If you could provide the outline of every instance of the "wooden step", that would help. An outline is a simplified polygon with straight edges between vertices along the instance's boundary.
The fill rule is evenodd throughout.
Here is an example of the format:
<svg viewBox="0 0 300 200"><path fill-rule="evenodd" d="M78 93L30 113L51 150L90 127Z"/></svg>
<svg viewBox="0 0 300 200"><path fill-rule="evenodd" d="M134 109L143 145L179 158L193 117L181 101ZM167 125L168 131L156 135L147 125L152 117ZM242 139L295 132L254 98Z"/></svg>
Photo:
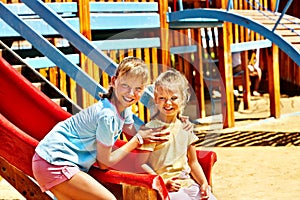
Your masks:
<svg viewBox="0 0 300 200"><path fill-rule="evenodd" d="M42 87L46 84L43 82L34 82L36 83L32 83L35 87L42 91Z"/></svg>
<svg viewBox="0 0 300 200"><path fill-rule="evenodd" d="M64 106L65 102L64 104L65 100L66 99L60 98L51 98L52 101L58 105L63 109L66 111L67 111L67 107Z"/></svg>
<svg viewBox="0 0 300 200"><path fill-rule="evenodd" d="M22 67L23 69L24 65L19 64L21 65L12 65L12 67L18 71L20 73L22 73Z"/></svg>

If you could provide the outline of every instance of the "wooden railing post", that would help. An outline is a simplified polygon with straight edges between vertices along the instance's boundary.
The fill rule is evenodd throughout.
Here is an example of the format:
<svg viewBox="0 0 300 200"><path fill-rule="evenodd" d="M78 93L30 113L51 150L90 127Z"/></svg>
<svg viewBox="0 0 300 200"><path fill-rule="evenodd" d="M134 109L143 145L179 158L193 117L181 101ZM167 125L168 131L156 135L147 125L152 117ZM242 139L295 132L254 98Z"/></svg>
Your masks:
<svg viewBox="0 0 300 200"><path fill-rule="evenodd" d="M235 120L234 117L234 107L233 84L232 62L231 55L231 50L230 46L232 42L232 27L231 23L225 22L223 28L218 28L219 51L219 67L221 78L223 82L223 86L221 86L221 101L223 120L223 128L227 128L234 127ZM221 8L225 9L227 8L228 0L222 1L224 0L217 0L216 3L217 8Z"/></svg>
<svg viewBox="0 0 300 200"><path fill-rule="evenodd" d="M279 118L280 116L280 85L279 66L279 51L278 46L277 46L274 44L272 44L271 51L271 55L269 55L271 63L268 64L268 78L269 82L268 84L269 88L270 100L270 113L271 117Z"/></svg>
<svg viewBox="0 0 300 200"><path fill-rule="evenodd" d="M90 15L89 0L78 0L78 14L80 25L80 33L84 36L89 40L92 40L91 30L90 23ZM95 70L92 61L89 60L85 54L81 53L80 54L80 65L83 70L93 78L98 78L94 76L98 74L99 73L95 73ZM87 107L92 104L94 103L94 98L85 91L81 89L78 92L78 97L81 93L82 98L81 102L77 102L78 104L81 103L83 108Z"/></svg>
<svg viewBox="0 0 300 200"><path fill-rule="evenodd" d="M162 71L166 71L169 66L170 68L170 54L169 50L170 45L169 40L169 26L167 22L168 3L168 1L160 0L158 0L159 9L160 21L160 26L161 32L160 30L161 37L160 35L161 41L161 48L158 54L159 55L160 53L159 60L161 65L161 69Z"/></svg>

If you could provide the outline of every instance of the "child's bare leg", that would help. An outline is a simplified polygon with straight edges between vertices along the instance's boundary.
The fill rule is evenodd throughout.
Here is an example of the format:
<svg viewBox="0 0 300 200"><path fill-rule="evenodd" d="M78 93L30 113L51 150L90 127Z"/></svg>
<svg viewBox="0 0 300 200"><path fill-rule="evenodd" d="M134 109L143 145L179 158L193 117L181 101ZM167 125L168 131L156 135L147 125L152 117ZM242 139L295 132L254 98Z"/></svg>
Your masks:
<svg viewBox="0 0 300 200"><path fill-rule="evenodd" d="M50 191L60 200L76 199L80 200L85 199L94 200L92 199L103 200L116 200L116 199L112 193L88 174L81 171L73 176L72 178L58 185L53 187Z"/></svg>
<svg viewBox="0 0 300 200"><path fill-rule="evenodd" d="M261 83L262 71L259 67L255 67L255 69L257 73L257 77L255 77L254 88L254 89L253 93L257 94L254 96L259 95L260 95L258 92L260 81Z"/></svg>

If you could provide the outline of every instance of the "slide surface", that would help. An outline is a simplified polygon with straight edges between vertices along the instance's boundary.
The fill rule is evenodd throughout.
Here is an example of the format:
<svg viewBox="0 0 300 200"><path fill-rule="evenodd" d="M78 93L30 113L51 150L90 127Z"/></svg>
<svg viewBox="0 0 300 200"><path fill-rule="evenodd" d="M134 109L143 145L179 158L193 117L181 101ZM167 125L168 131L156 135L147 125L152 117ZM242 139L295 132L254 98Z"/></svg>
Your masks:
<svg viewBox="0 0 300 200"><path fill-rule="evenodd" d="M32 176L31 163L31 159L34 153L34 149L40 139L41 140L56 123L69 117L71 114L65 111L35 87L0 56L0 97L1 101L0 106L0 136L1 140L0 155L12 164L27 174Z"/></svg>

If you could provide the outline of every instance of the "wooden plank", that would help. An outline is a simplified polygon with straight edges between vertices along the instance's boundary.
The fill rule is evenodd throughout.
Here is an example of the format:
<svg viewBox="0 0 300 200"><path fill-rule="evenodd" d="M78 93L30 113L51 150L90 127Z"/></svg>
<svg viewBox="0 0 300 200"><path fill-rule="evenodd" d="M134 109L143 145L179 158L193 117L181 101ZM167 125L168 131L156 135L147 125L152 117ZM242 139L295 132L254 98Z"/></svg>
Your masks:
<svg viewBox="0 0 300 200"><path fill-rule="evenodd" d="M52 199L47 193L43 193L40 189L38 185L29 177L26 175L21 171L14 166L12 165L3 158L0 155L0 165L1 169L0 171L0 175L5 179L21 194L27 199L30 200L39 199L48 200L52 200Z"/></svg>
<svg viewBox="0 0 300 200"><path fill-rule="evenodd" d="M294 31L286 29L281 30L277 30L274 32L282 36L298 36L300 40L300 27L297 29L292 30Z"/></svg>
<svg viewBox="0 0 300 200"><path fill-rule="evenodd" d="M288 26L280 24L276 27L276 30L290 30L299 28L299 25L295 24L289 24ZM265 27L271 30L273 29L274 25L275 24L264 24Z"/></svg>
<svg viewBox="0 0 300 200"><path fill-rule="evenodd" d="M158 196L156 191L152 189L144 187L130 185L124 184L122 184L123 195L123 199L126 200L158 200Z"/></svg>
<svg viewBox="0 0 300 200"><path fill-rule="evenodd" d="M287 41L293 44L299 44L300 42L300 36L284 36L283 38Z"/></svg>
<svg viewBox="0 0 300 200"><path fill-rule="evenodd" d="M300 50L300 44L293 44L293 46Z"/></svg>

